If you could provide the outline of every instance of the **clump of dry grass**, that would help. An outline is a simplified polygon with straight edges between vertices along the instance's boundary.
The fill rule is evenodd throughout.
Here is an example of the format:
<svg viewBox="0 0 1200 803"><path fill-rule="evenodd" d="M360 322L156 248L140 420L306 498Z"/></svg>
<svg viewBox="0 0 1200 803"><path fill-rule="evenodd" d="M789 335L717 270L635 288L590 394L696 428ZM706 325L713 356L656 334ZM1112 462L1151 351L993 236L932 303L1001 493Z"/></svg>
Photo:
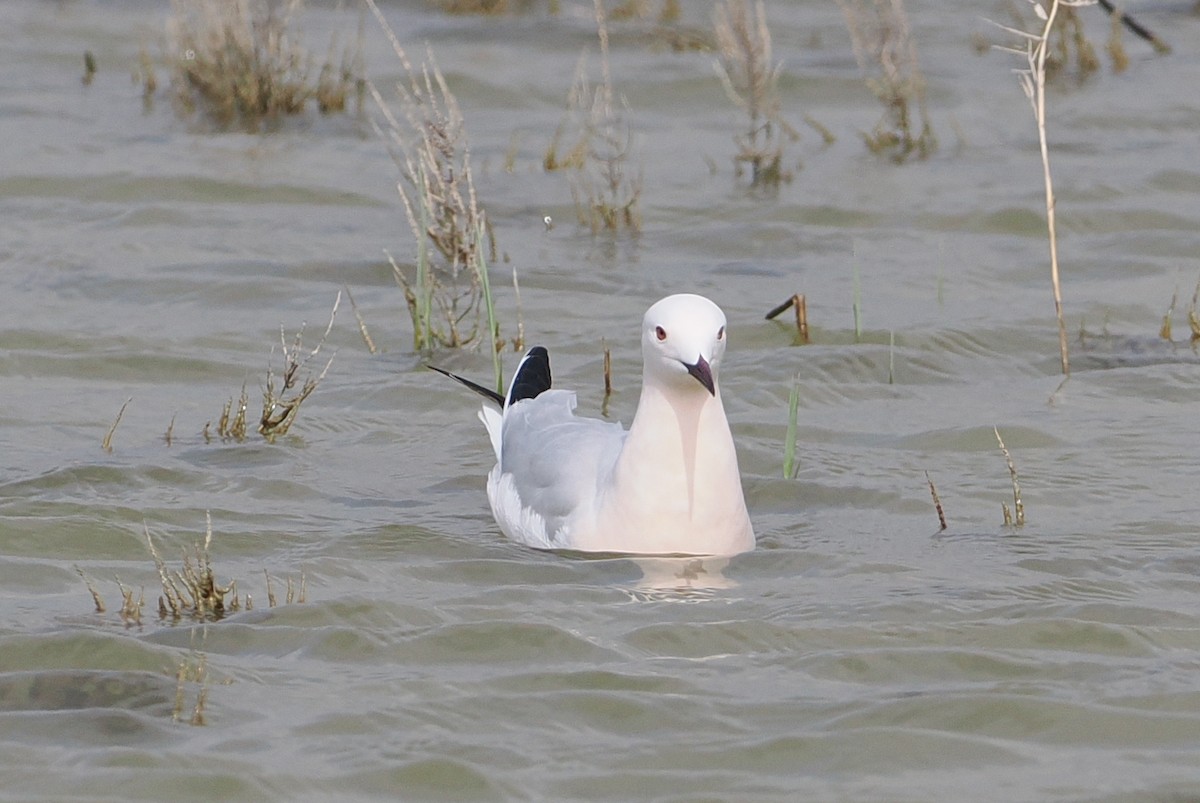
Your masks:
<svg viewBox="0 0 1200 803"><path fill-rule="evenodd" d="M745 111L748 117L747 131L735 137L738 148L735 163L737 174L742 175L743 165L750 165L751 186L776 186L792 176L782 165L785 139L798 140L798 133L782 116L778 85L782 63L773 61L770 35L763 0L750 4L745 0L724 0L714 9L714 24L718 53L715 69L728 96L735 105Z"/></svg>
<svg viewBox="0 0 1200 803"><path fill-rule="evenodd" d="M846 19L855 55L861 70L867 75L866 85L884 106L884 113L871 132L862 134L871 152L887 154L895 161L902 162L915 154L921 158L929 156L938 147L926 105L925 86L903 0L837 0Z"/></svg>
<svg viewBox="0 0 1200 803"><path fill-rule="evenodd" d="M308 374L300 383L301 372L323 347L332 329L341 300L340 290L332 309L327 327L314 349L306 349L303 344L304 323L289 344L284 328L280 327L280 350L283 356L283 371L279 378L280 386L276 387L276 377L272 366L276 348L272 346L269 358L263 394L262 412L255 430L270 442L287 433L297 416L301 405L316 389L327 373L333 361L332 355L317 375ZM239 396L226 402L217 421L216 433L222 440L245 441L249 428L249 397L244 383ZM211 421L204 426L203 435L206 442L211 440ZM170 428L167 437L170 444Z"/></svg>
<svg viewBox="0 0 1200 803"><path fill-rule="evenodd" d="M640 200L642 189L641 169L632 175L627 164L632 154L632 136L628 126L614 104L614 92L610 66L606 14L602 0L595 0L594 6L600 49L601 82L595 85L589 80L586 50L580 57L564 115L547 150L543 163L547 171L566 170L579 223L589 227L594 234L624 230L636 233L641 230Z"/></svg>
<svg viewBox="0 0 1200 803"><path fill-rule="evenodd" d="M338 55L337 36L331 42L328 55L320 68L314 71L314 59L302 43L296 20L302 9L302 0L172 0L172 15L166 24L167 54L173 99L181 113L203 112L219 128L238 126L254 130L288 116L302 113L312 100L323 114L344 111L350 98L361 100L363 86L362 31L354 46L346 45ZM143 61L141 68L146 94L153 94L154 71Z"/></svg>
<svg viewBox="0 0 1200 803"><path fill-rule="evenodd" d="M339 290L326 329L315 347L310 350L305 349L303 343L303 324L289 345L283 327L280 328L280 348L284 363L278 391L275 384L275 378L269 359L265 387L263 393L263 406L257 432L269 441L286 434L298 414L301 405L315 390L326 375L333 361L332 355L318 374L305 376L303 383L299 384L301 369L305 368L311 359L316 357L330 334L341 298ZM271 358L275 354L272 347Z"/></svg>
<svg viewBox="0 0 1200 803"><path fill-rule="evenodd" d="M418 251L413 276L388 255L395 277L403 289L414 328L414 349L425 352L436 347L456 348L474 344L479 337L481 308L493 312L485 260L496 256L495 237L477 200L464 117L430 49L420 69L416 70L374 0L367 2L390 42L407 78L397 84L398 113L370 81L367 86L382 116L382 122L372 119L371 124L387 145L402 174L398 189ZM495 320L489 319L490 336L496 340Z"/></svg>

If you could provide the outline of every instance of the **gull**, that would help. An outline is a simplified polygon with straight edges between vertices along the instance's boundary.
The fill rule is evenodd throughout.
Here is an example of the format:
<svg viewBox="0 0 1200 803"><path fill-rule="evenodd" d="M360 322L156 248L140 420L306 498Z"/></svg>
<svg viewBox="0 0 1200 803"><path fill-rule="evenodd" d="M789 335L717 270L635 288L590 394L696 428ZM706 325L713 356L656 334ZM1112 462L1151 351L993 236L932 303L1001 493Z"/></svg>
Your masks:
<svg viewBox="0 0 1200 803"><path fill-rule="evenodd" d="M539 549L650 555L731 555L754 549L755 537L745 504L735 448L721 398L717 372L726 346L726 318L720 308L706 297L682 293L658 300L645 314L642 326L643 384L636 413L627 432L620 424L575 416L576 393L551 387L549 355L544 346L531 347L518 365L506 396L439 368L433 369L460 382L488 399L480 413L498 461L488 476L487 491L492 512L502 532L512 540Z"/></svg>

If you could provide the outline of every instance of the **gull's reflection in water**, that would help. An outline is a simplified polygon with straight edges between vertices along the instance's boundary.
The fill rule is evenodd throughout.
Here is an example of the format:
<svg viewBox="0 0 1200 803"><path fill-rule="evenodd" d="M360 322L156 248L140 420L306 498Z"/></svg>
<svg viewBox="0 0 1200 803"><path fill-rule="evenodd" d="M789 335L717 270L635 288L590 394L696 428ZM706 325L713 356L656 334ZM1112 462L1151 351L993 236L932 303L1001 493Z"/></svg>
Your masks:
<svg viewBox="0 0 1200 803"><path fill-rule="evenodd" d="M724 575L723 571L730 561L728 557L662 557L646 558L631 558L641 571L643 576L631 586L630 592L634 599L646 601L701 601L717 597L719 591L735 588L738 584Z"/></svg>

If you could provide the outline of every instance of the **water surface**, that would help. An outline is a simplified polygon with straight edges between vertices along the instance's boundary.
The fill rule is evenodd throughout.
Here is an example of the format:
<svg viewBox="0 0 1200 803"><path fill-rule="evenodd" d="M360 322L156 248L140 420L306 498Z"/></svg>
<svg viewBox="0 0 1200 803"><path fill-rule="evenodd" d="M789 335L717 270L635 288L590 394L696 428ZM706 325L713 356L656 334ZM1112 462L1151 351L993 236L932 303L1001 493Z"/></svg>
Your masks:
<svg viewBox="0 0 1200 803"><path fill-rule="evenodd" d="M941 148L929 160L900 166L868 153L859 137L881 111L862 83L834 4L772 2L769 11L786 112L804 131L786 153L796 177L773 193L748 192L732 175L733 136L743 122L716 82L709 54L652 47L645 22L613 25L612 64L644 176L641 235L596 238L576 225L567 180L541 169L581 49L594 41L588 3L498 19L448 16L414 2L384 7L411 52L430 42L468 120L479 192L504 252L492 275L503 327L516 329L515 267L527 340L551 347L557 383L579 389L581 412L600 414L602 345L613 349L613 419L632 418L640 372L637 329L644 308L664 294L691 289L716 299L730 318L730 346L722 378L760 548L719 568L539 553L504 541L488 514L482 480L492 462L473 399L422 366L383 248L410 262L414 251L386 151L359 120L308 118L270 134L214 133L176 118L163 97L146 111L128 74L165 19L158 3L0 3L9 42L0 52L0 259L4 297L0 344L0 798L19 799L791 800L1166 800L1200 796L1200 548L1197 544L1200 372L1184 316L1200 267L1200 174L1196 162L1199 20L1185 3L1144 3L1136 10L1177 48L1164 58L1126 36L1130 69L1052 87L1050 131L1074 376L1061 389L1035 126L1004 54L976 54L970 38L1005 8L909 4ZM203 431L245 384L253 413L281 325L315 343L339 289L349 287L381 353L369 354L344 303L325 349L335 362L288 436L276 442L206 440ZM214 566L255 605L209 625L160 621L144 526L173 567L202 535L211 513ZM814 342L799 347L788 324L763 321L764 312L795 291L806 294ZM1002 525L1012 486L992 429L998 427L1018 467L1027 524ZM788 397L799 377L798 476L781 477ZM367 25L367 71L383 86L400 76L385 40ZM149 597L140 625L123 623L115 577ZM306 16L315 44L356 16L318 7ZM448 368L486 379L485 354L438 354ZM1176 290L1175 344L1156 339L1161 318ZM924 472L936 482L950 526L940 533ZM830 146L798 122L807 112L839 136ZM283 604L285 581L304 574L305 603ZM76 566L92 578L110 610L96 614ZM100 72L81 85L83 51L95 52ZM100 445L125 400L131 399L107 453ZM1102 41L1107 21L1091 8L1089 33ZM281 604L268 607L264 569ZM706 7L685 21L707 28Z"/></svg>

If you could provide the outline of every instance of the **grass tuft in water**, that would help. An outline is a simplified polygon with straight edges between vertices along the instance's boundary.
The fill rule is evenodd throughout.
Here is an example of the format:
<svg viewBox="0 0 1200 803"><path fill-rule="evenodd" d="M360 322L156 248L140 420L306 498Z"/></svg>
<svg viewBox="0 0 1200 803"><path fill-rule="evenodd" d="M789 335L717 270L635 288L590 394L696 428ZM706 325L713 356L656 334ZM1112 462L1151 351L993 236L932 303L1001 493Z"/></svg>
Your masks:
<svg viewBox="0 0 1200 803"><path fill-rule="evenodd" d="M718 53L714 66L728 97L748 118L746 131L734 137L739 150L735 158L735 175L742 176L744 165L749 165L751 187L776 187L782 182L791 180L792 174L782 166L785 139L797 140L800 136L782 116L778 85L783 62L773 62L770 33L762 0L751 4L745 0L723 0L716 5L713 15Z"/></svg>
<svg viewBox="0 0 1200 803"><path fill-rule="evenodd" d="M578 221L596 234L603 232L616 233L623 230L637 234L642 228L640 201L642 186L641 167L631 176L627 164L632 154L632 133L614 104L615 94L610 70L608 29L603 0L595 0L594 11L600 48L601 83L593 86L588 75L587 50L581 54L568 98L566 111L555 132L543 159L543 166L548 172L566 170Z"/></svg>
<svg viewBox="0 0 1200 803"><path fill-rule="evenodd" d="M325 62L314 74L314 59L302 43L297 21L303 6L300 0L172 0L172 14L166 24L166 56L171 77L171 96L177 110L187 117L199 110L221 130L237 126L257 131L265 124L274 124L286 116L302 114L312 100L323 114L345 111L349 98L357 98L360 110L363 87L362 36L361 24L356 44L338 50L338 36L333 36ZM146 58L140 71L144 81L144 95L151 96L157 82Z"/></svg>
<svg viewBox="0 0 1200 803"><path fill-rule="evenodd" d="M280 380L280 388L276 389L274 376L269 358L263 401L262 414L256 431L270 442L287 433L294 421L302 404L315 390L326 375L333 361L332 355L317 376L305 376L303 383L298 385L301 370L319 353L332 329L341 298L340 290L332 309L327 327L316 346L308 351L303 346L303 323L289 347L282 325L280 329L280 346L284 362L284 368ZM271 358L275 354L272 347Z"/></svg>
<svg viewBox="0 0 1200 803"><path fill-rule="evenodd" d="M417 248L416 263L411 269L403 268L388 254L395 278L404 292L414 330L414 350L426 353L437 347L458 348L474 344L480 336L480 316L485 305L494 312L487 279L485 258L496 259L495 237L477 200L464 117L430 49L420 69L416 70L374 0L366 0L403 68L405 78L396 84L396 111L372 82L366 82L381 117L371 119L372 126L386 144L402 176L397 186Z"/></svg>
<svg viewBox="0 0 1200 803"><path fill-rule="evenodd" d="M884 113L871 132L862 135L867 146L872 152L887 155L896 162L903 162L913 155L926 159L938 147L926 105L925 85L903 0L838 0L849 30L856 59L866 78L867 86L884 107Z"/></svg>

